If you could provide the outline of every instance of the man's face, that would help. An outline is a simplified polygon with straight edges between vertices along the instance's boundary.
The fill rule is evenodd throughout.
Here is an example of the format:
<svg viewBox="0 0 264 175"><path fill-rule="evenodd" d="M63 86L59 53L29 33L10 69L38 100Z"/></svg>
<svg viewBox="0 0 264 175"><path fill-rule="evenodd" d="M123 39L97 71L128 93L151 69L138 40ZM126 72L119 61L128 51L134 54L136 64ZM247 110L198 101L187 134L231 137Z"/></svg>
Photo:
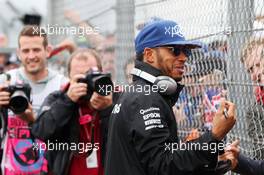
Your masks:
<svg viewBox="0 0 264 175"><path fill-rule="evenodd" d="M180 55L175 55L172 49L170 48L164 47L154 48L155 51L154 58L157 63L158 67L163 73L163 75L169 76L176 80L176 81L180 81L181 80L184 73L184 65L187 59L186 55L181 51L179 54Z"/></svg>
<svg viewBox="0 0 264 175"><path fill-rule="evenodd" d="M245 65L246 69L250 74L252 81L256 82L257 83L264 83L264 79L263 75L264 69L264 63L263 46L259 46L261 45L254 47L251 52L245 60Z"/></svg>
<svg viewBox="0 0 264 175"><path fill-rule="evenodd" d="M76 75L79 74L85 74L89 69L93 68L97 68L97 65L96 58L92 55L88 53L85 53L87 58L89 59L85 59L81 57L78 56L80 55L77 55L73 58L71 62L71 66L69 74L69 77L72 78Z"/></svg>
<svg viewBox="0 0 264 175"><path fill-rule="evenodd" d="M22 36L19 41L20 45L19 49L18 50L19 59L21 60L22 64L24 67L26 72L30 74L37 74L41 72L45 71L46 65L46 59L50 51L47 46L46 49L43 44L44 37L34 36L35 37Z"/></svg>

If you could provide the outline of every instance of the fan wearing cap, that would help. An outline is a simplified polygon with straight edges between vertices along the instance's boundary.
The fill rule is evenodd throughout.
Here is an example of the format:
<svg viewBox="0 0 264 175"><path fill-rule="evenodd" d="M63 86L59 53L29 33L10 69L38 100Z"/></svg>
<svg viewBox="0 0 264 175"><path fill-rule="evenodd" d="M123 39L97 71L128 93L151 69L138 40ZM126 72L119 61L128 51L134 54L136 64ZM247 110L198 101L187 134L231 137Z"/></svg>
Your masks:
<svg viewBox="0 0 264 175"><path fill-rule="evenodd" d="M133 77L132 87L142 87L151 86L151 94L145 95L144 91L137 91L138 88L134 88L134 91L124 91L115 105L110 118L107 148L105 171L105 175L168 175L175 174L179 175L198 174L206 174L203 169L214 169L217 163L218 149L214 151L207 149L195 148L190 146L191 142L185 144L190 145L184 149L180 149L179 140L177 136L177 127L172 107L174 105L183 86L178 83L181 80L184 73L183 68L191 49L199 47L197 43L185 39L177 23L167 20L158 20L147 24L142 29L135 39L135 46L137 58L135 62L135 67L132 71ZM236 118L235 111L235 105L230 102L222 100L220 109L216 114L212 131L206 133L192 142L202 145L218 144L230 130L235 123ZM224 108L227 109L229 117L226 120L223 114Z"/></svg>

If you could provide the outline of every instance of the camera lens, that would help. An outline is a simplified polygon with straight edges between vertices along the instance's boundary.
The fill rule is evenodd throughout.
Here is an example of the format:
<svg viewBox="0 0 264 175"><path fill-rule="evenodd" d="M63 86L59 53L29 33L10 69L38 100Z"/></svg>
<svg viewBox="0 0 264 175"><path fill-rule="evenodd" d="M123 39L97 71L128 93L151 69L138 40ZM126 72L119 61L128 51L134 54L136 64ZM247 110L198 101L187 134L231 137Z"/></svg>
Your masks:
<svg viewBox="0 0 264 175"><path fill-rule="evenodd" d="M11 96L10 100L9 107L15 114L20 114L24 112L28 107L28 102L29 102L27 97L23 91L17 91Z"/></svg>
<svg viewBox="0 0 264 175"><path fill-rule="evenodd" d="M113 90L113 84L110 77L104 76L100 76L99 78L98 76L94 83L94 88L97 93L103 96L106 96L110 94Z"/></svg>

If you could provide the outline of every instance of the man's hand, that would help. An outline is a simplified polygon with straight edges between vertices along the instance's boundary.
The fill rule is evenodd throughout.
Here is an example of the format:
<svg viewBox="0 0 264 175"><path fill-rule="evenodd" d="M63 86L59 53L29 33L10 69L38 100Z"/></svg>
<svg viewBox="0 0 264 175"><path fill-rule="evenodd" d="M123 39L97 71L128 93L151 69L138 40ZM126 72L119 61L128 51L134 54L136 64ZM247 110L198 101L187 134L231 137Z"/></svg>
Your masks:
<svg viewBox="0 0 264 175"><path fill-rule="evenodd" d="M226 135L233 127L236 121L236 109L235 104L230 102L223 99L222 98L221 103L219 110L216 113L213 120L213 124L212 133L215 139L219 140L219 141L223 139ZM229 116L225 116L224 111L226 108L227 114Z"/></svg>
<svg viewBox="0 0 264 175"><path fill-rule="evenodd" d="M238 147L239 141L237 140L235 141L230 145L228 145L225 149L225 153L219 156L219 160L225 160L223 161L230 160L231 162L231 170L234 170L236 167L238 163L238 159L239 149Z"/></svg>
<svg viewBox="0 0 264 175"><path fill-rule="evenodd" d="M82 78L85 78L85 75L81 74L79 74L74 76L70 83L70 86L67 92L67 96L74 102L77 102L80 98L81 97L86 95L87 93L87 84L83 83L78 83L77 81Z"/></svg>
<svg viewBox="0 0 264 175"><path fill-rule="evenodd" d="M106 96L102 96L95 92L94 92L90 100L90 103L92 107L93 108L97 110L102 110L110 106L111 104L112 106L112 92L110 95Z"/></svg>
<svg viewBox="0 0 264 175"><path fill-rule="evenodd" d="M29 103L28 108L23 112L25 113L20 114L19 117L23 120L29 123L33 123L34 122L36 118L34 113L33 110L31 103L30 105Z"/></svg>
<svg viewBox="0 0 264 175"><path fill-rule="evenodd" d="M7 88L7 86L5 85L0 85L0 107L8 105L10 100L10 93L6 91L5 92L5 88Z"/></svg>

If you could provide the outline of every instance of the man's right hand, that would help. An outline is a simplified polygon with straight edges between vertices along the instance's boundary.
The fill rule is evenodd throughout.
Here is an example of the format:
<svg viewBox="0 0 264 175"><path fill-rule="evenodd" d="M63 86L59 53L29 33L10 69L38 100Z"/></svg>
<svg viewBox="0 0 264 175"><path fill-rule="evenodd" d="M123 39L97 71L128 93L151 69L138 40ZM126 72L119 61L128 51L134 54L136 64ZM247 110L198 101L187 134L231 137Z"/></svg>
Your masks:
<svg viewBox="0 0 264 175"><path fill-rule="evenodd" d="M221 140L225 137L228 132L232 129L236 121L236 108L234 103L222 99L221 102L221 104L219 109L216 113L213 120L213 124L212 133L214 138L220 141ZM224 112L225 108L228 116L225 117Z"/></svg>
<svg viewBox="0 0 264 175"><path fill-rule="evenodd" d="M87 84L83 83L78 83L78 80L82 78L85 78L85 75L81 74L77 74L79 75L76 75L71 79L70 86L67 92L67 96L74 102L77 102L80 98L81 97L87 94Z"/></svg>
<svg viewBox="0 0 264 175"><path fill-rule="evenodd" d="M5 88L7 88L7 86L5 85L0 85L0 107L8 105L10 100L10 93L6 91L5 92Z"/></svg>
<svg viewBox="0 0 264 175"><path fill-rule="evenodd" d="M224 160L222 161L230 160L231 162L231 170L234 170L236 167L238 163L238 159L239 151L240 151L238 146L239 144L239 140L235 140L237 141L232 142L232 144L228 145L225 149L225 153L223 154L218 156L218 160Z"/></svg>
<svg viewBox="0 0 264 175"><path fill-rule="evenodd" d="M21 114L19 116L21 119L29 123L33 123L35 121L36 117L33 111L32 105L30 104L29 104L27 109Z"/></svg>

